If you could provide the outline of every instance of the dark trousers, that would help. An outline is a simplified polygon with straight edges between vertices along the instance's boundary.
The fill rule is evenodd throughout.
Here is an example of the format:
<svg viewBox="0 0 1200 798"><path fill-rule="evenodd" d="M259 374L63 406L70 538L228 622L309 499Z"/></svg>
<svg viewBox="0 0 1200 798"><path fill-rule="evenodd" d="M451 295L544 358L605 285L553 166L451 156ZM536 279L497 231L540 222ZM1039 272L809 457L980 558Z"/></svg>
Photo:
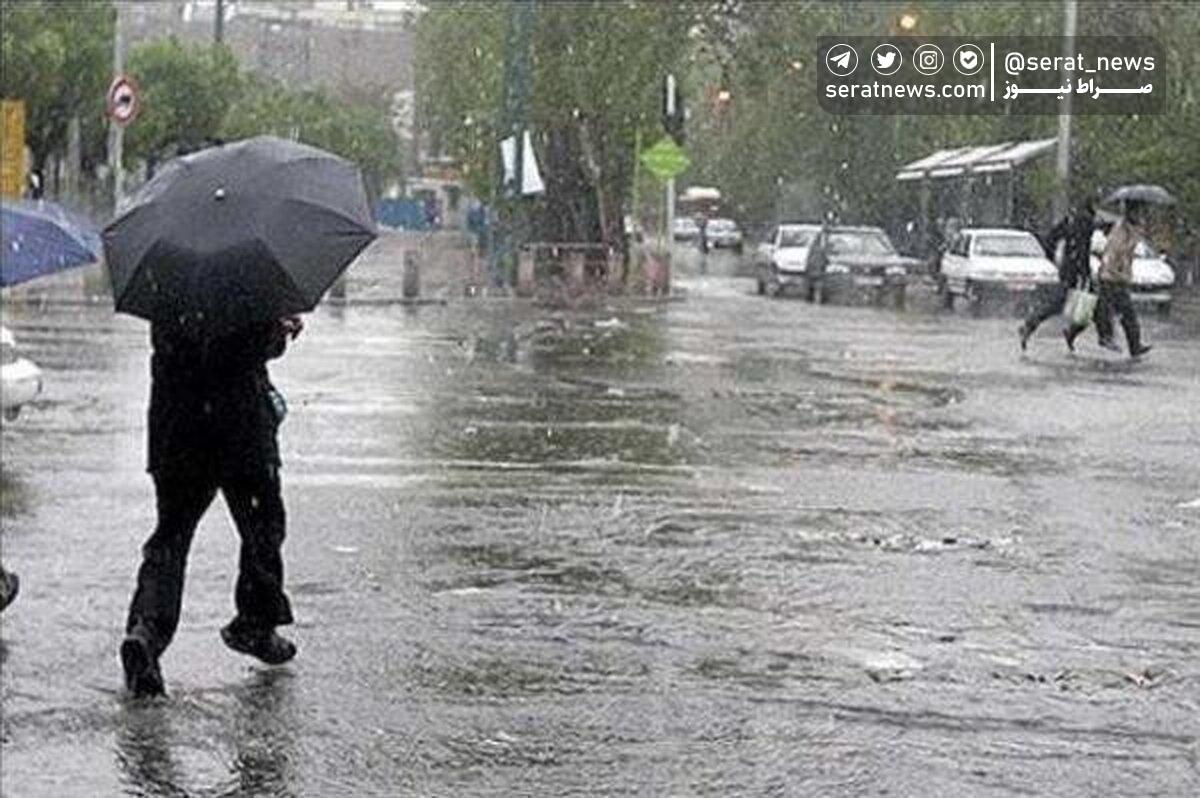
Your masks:
<svg viewBox="0 0 1200 798"><path fill-rule="evenodd" d="M1040 302L1034 306L1024 321L1025 328L1030 335L1045 321L1062 313L1067 297L1069 286L1060 282L1054 286L1047 289ZM1083 326L1071 325L1069 333L1073 337L1083 330Z"/></svg>
<svg viewBox="0 0 1200 798"><path fill-rule="evenodd" d="M266 629L292 622L291 606L283 590L283 566L281 549L285 536L285 515L277 467L269 470L255 475L223 475L196 473L154 473L158 519L156 528L142 548L143 560L139 569L136 588L129 611L126 630L131 632L139 623L144 627L155 657L167 648L176 630L180 616L187 557L197 524L219 491L223 494L241 538L238 578L234 589L238 623Z"/></svg>
<svg viewBox="0 0 1200 798"><path fill-rule="evenodd" d="M1120 317L1129 350L1132 354L1141 348L1140 325L1126 284L1104 280L1100 280L1099 295L1094 318L1098 333L1102 340L1112 340L1114 332L1112 318L1114 314Z"/></svg>
<svg viewBox="0 0 1200 798"><path fill-rule="evenodd" d="M1054 316L1062 313L1068 290L1066 285L1059 283L1047 289L1040 302L1034 306L1025 320L1025 328L1031 333L1036 330L1041 323Z"/></svg>

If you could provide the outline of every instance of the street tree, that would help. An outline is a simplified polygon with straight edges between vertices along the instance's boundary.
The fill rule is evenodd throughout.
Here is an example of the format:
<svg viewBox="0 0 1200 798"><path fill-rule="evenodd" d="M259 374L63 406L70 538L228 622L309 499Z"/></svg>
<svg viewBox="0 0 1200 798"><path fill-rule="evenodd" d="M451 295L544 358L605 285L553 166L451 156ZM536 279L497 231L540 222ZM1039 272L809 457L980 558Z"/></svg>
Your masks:
<svg viewBox="0 0 1200 798"><path fill-rule="evenodd" d="M111 3L103 0L0 0L0 60L0 93L4 98L24 100L26 112L26 140L32 154L33 168L43 171L49 158L65 151L69 126L73 117L80 120L84 160L100 161L105 144L104 96L111 74L115 14Z"/></svg>
<svg viewBox="0 0 1200 798"><path fill-rule="evenodd" d="M527 124L532 133L546 186L546 196L538 206L534 224L535 234L548 240L596 242L622 247L621 224L632 186L635 138L639 130L648 144L662 134L660 116L663 80L671 71L682 79L687 67L689 36L698 6L649 2L538 4L531 32L532 68ZM479 196L489 197L495 179L499 140L510 134L500 124L509 3L445 3L431 6L417 27L417 67L420 122L430 140L461 161L470 185Z"/></svg>
<svg viewBox="0 0 1200 798"><path fill-rule="evenodd" d="M128 71L138 83L141 97L141 111L136 124L130 126L126 133L124 154L127 161L145 160L151 163L202 147L218 137L228 111L240 91L241 77L236 59L225 45L192 45L170 38L150 42L134 49L128 58Z"/></svg>
<svg viewBox="0 0 1200 798"><path fill-rule="evenodd" d="M334 100L322 89L292 89L278 82L254 76L246 76L240 96L230 109L220 129L222 138L230 140L265 134L294 139L335 153L356 163L363 171L371 195L376 198L388 183L401 177L404 165L401 150L401 142L389 119L388 98L369 94L344 100Z"/></svg>

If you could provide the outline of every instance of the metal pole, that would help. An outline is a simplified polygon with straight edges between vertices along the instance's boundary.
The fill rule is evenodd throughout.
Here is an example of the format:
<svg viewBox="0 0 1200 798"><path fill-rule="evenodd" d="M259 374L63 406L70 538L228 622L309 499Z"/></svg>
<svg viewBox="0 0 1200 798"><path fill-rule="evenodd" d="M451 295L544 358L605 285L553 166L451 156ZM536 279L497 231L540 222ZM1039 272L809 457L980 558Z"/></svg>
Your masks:
<svg viewBox="0 0 1200 798"><path fill-rule="evenodd" d="M114 214L119 207L124 197L123 145L123 126L110 119L108 134L107 160L113 183L113 198ZM114 78L124 73L124 35L122 23L123 2L115 2L114 7L114 35L113 68Z"/></svg>
<svg viewBox="0 0 1200 798"><path fill-rule="evenodd" d="M224 6L224 0L216 0L215 4L214 27L214 44L218 45L222 44L223 40Z"/></svg>
<svg viewBox="0 0 1200 798"><path fill-rule="evenodd" d="M1064 0L1064 36L1063 43L1064 67L1061 73L1067 89L1062 101L1062 109L1058 118L1058 143L1056 167L1057 185L1054 207L1054 217L1059 218L1066 212L1071 166L1070 148L1071 144L1071 112L1073 73L1070 67L1070 60L1074 53L1074 42L1077 18L1077 0Z"/></svg>
<svg viewBox="0 0 1200 798"><path fill-rule="evenodd" d="M639 230L642 229L642 222L639 195L641 140L641 131L640 127L635 130L632 195L630 215L632 222L632 228L628 246L629 247L625 277L627 284L632 271L640 266L641 247L637 239Z"/></svg>
<svg viewBox="0 0 1200 798"><path fill-rule="evenodd" d="M672 259L674 234L675 200L675 179L672 175L666 182L665 235L665 259L668 269L668 276ZM676 82L673 74L668 74L666 78L666 117L673 117L676 113ZM668 282L664 287L664 291L669 289L669 275Z"/></svg>

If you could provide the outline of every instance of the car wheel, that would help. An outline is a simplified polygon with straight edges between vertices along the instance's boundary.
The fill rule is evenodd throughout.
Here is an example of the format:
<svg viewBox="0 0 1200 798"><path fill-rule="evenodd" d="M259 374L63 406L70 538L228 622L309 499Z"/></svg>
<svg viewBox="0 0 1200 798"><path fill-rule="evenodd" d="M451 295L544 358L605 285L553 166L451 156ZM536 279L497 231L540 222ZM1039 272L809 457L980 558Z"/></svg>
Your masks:
<svg viewBox="0 0 1200 798"><path fill-rule="evenodd" d="M766 294L766 285L761 278L756 280L756 293L761 296Z"/></svg>
<svg viewBox="0 0 1200 798"><path fill-rule="evenodd" d="M972 315L981 315L983 308L983 295L979 286L975 283L971 281L967 281L965 285L965 291L964 296L968 303L968 306Z"/></svg>
<svg viewBox="0 0 1200 798"><path fill-rule="evenodd" d="M3 409L3 416L6 421L13 421L17 419L20 413L20 405Z"/></svg>
<svg viewBox="0 0 1200 798"><path fill-rule="evenodd" d="M954 309L955 296L950 289L945 277L939 275L937 285L937 292L940 296L943 309L951 311Z"/></svg>
<svg viewBox="0 0 1200 798"><path fill-rule="evenodd" d="M1171 302L1169 301L1157 303L1156 308L1157 315L1161 318L1168 318L1171 313Z"/></svg>

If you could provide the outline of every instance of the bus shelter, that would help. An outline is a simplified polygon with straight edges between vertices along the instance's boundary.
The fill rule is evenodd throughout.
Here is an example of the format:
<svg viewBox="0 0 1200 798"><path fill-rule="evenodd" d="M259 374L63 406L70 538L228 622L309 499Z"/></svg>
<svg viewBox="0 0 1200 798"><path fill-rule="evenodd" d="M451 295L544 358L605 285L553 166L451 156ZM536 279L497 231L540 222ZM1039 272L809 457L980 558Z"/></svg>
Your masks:
<svg viewBox="0 0 1200 798"><path fill-rule="evenodd" d="M911 250L926 256L935 249L947 224L965 226L999 226L1029 229L1037 226L1040 219L1038 204L1029 188L1029 172L1035 161L1055 151L1056 139L1044 139L942 149L902 167L896 175L896 181L913 189L907 193L910 216L906 223Z"/></svg>

